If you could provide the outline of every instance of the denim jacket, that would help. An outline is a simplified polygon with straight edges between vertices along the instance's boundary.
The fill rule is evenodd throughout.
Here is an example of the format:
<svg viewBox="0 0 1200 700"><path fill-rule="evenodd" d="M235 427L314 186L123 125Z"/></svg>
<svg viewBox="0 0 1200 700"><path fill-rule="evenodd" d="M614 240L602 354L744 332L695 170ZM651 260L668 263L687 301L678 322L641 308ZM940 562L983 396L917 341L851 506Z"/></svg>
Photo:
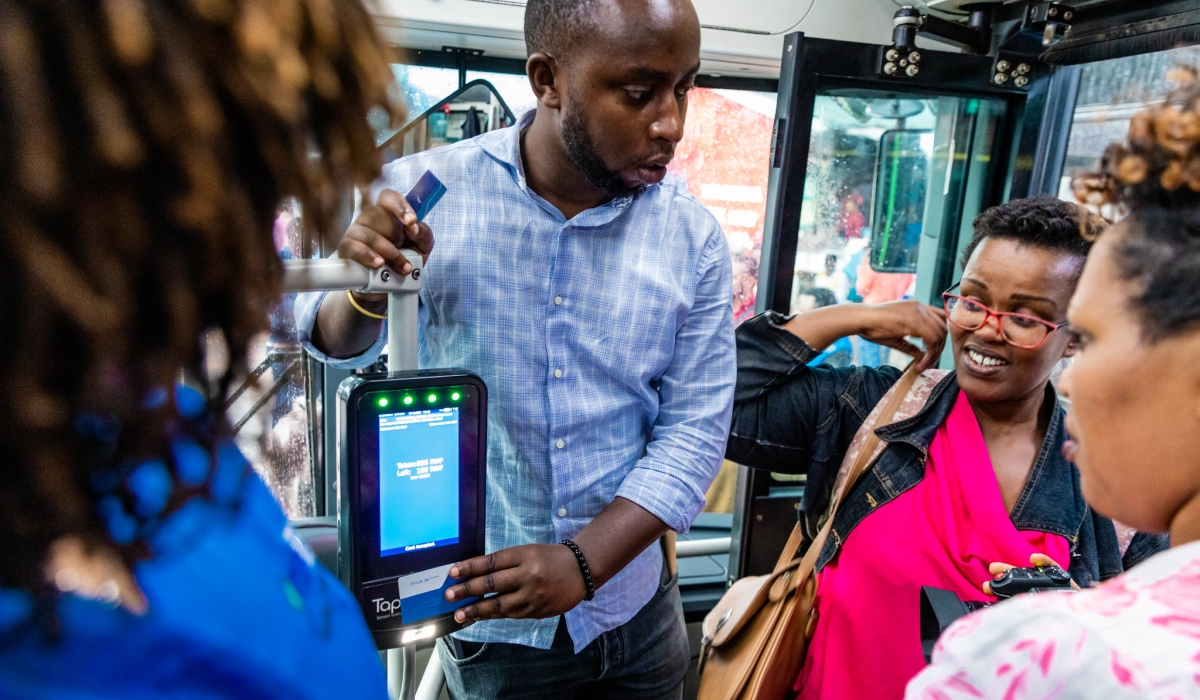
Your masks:
<svg viewBox="0 0 1200 700"><path fill-rule="evenodd" d="M819 352L781 327L789 318L772 312L744 322L737 330L738 373L732 426L726 457L743 465L783 473L808 475L801 510L806 531L813 536L817 520L827 509L834 479L852 438L872 409L902 373L894 368L806 366ZM1010 515L1018 530L1034 530L1061 535L1070 541L1070 574L1080 586L1108 579L1167 547L1167 536L1138 532L1123 557L1112 521L1092 511L1081 496L1079 471L1060 452L1066 437L1063 410L1051 385L1047 385L1047 399L1055 402L1054 412L1039 454L1023 490ZM959 389L953 372L935 387L925 407L915 416L875 431L888 445L873 468L861 477L838 510L830 536L818 560L818 570L831 560L850 531L871 512L916 485L924 477L929 445L954 406Z"/></svg>

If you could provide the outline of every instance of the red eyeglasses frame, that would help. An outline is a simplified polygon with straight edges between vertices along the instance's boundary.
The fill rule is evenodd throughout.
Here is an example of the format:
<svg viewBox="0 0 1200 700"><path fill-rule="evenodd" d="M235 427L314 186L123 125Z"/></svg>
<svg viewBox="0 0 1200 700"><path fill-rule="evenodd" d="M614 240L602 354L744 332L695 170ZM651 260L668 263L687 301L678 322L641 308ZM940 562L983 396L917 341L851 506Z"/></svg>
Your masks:
<svg viewBox="0 0 1200 700"><path fill-rule="evenodd" d="M1013 312L1002 312L996 311L976 300L959 295L951 294L951 291L960 286L961 283L957 283L942 293L943 307L947 314L947 320L955 326L968 331L976 331L985 326L990 318L995 317L1002 337L1006 343L1022 349L1036 349L1046 342L1051 333L1069 325L1069 320L1056 324L1034 316ZM1029 320L1042 325L1048 329L1047 333L1039 343L1031 346L1023 345L1013 342L1004 331L1003 317L1014 317ZM965 301L980 307L985 311L985 316L981 323L974 327L965 326L952 320L951 316L950 299Z"/></svg>

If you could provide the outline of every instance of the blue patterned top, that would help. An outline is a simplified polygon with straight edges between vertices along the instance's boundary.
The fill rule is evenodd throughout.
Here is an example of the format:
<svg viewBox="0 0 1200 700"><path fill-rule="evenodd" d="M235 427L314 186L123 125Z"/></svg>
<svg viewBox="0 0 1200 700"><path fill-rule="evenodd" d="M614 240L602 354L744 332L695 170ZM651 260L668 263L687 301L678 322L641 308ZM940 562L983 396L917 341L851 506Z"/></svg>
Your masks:
<svg viewBox="0 0 1200 700"><path fill-rule="evenodd" d="M356 602L341 583L317 563L289 526L280 506L231 441L222 441L212 455L187 436L174 439L170 459L151 460L99 476L97 488L108 494L100 503L101 515L118 545L140 540L152 555L134 566L134 575L149 605L145 615L136 615L110 602L64 592L54 604L55 625L40 618L28 592L0 587L0 698L124 698L386 698L383 668ZM183 391L176 400L180 415L204 410L198 393Z"/></svg>
<svg viewBox="0 0 1200 700"><path fill-rule="evenodd" d="M720 467L729 428L736 364L731 301L732 265L725 237L713 215L672 176L632 196L618 198L568 219L528 187L521 163L519 136L533 118L530 112L515 126L389 163L376 187L406 192L430 169L449 190L427 218L436 242L422 278L419 355L421 367L461 367L479 374L490 388L486 541L488 552L526 543L555 543L573 537L618 495L641 505L677 532L686 532L705 503L705 493ZM565 615L577 651L604 632L628 622L655 593L662 565L660 549L649 548L585 602ZM545 649L551 646L559 619L497 620L478 622L457 635L466 640L516 643ZM335 362L311 348L311 331L323 294L311 294L296 300L299 337L311 353L334 366L361 367L375 361L385 343L382 336L362 358Z"/></svg>

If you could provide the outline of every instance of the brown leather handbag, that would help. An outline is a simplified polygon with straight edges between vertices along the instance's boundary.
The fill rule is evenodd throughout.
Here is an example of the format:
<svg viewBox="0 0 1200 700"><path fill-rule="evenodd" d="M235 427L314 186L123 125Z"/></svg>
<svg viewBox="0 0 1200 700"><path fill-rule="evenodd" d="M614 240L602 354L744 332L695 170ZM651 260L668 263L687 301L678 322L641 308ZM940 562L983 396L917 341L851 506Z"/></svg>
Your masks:
<svg viewBox="0 0 1200 700"><path fill-rule="evenodd" d="M875 429L916 414L924 406L934 386L947 373L935 370L919 375L911 364L896 384L881 399L855 435L835 479L830 505L819 531L802 559L797 557L803 540L799 522L794 528L771 575L745 577L734 583L702 623L701 676L698 700L781 700L788 696L802 666L818 618L814 607L816 588L813 570L832 528L838 506L860 476L876 461L886 445L875 435Z"/></svg>

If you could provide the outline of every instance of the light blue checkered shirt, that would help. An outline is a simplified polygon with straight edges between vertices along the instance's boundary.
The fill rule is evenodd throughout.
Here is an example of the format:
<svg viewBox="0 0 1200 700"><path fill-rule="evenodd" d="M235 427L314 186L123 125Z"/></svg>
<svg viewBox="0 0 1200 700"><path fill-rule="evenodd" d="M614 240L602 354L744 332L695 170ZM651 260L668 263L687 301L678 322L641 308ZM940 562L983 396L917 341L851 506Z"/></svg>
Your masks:
<svg viewBox="0 0 1200 700"><path fill-rule="evenodd" d="M736 366L731 300L731 262L726 240L716 220L683 185L670 177L638 194L585 211L570 220L528 188L520 159L519 135L533 117L531 112L516 126L387 164L378 185L404 193L429 169L449 188L427 219L436 240L422 280L419 353L420 367L462 367L479 374L490 388L486 539L488 552L526 543L554 543L573 537L618 495L639 504L678 532L686 532L705 503L705 493L719 470L729 427ZM577 652L603 633L629 621L651 599L659 583L663 556L653 545L565 618ZM494 620L477 623L456 635L472 642L506 642L549 649L559 619L541 620ZM322 293L300 297L295 306L299 339L316 358L338 367L362 367L374 361L386 343L383 336L361 357L345 361L327 358L311 346L311 332Z"/></svg>

